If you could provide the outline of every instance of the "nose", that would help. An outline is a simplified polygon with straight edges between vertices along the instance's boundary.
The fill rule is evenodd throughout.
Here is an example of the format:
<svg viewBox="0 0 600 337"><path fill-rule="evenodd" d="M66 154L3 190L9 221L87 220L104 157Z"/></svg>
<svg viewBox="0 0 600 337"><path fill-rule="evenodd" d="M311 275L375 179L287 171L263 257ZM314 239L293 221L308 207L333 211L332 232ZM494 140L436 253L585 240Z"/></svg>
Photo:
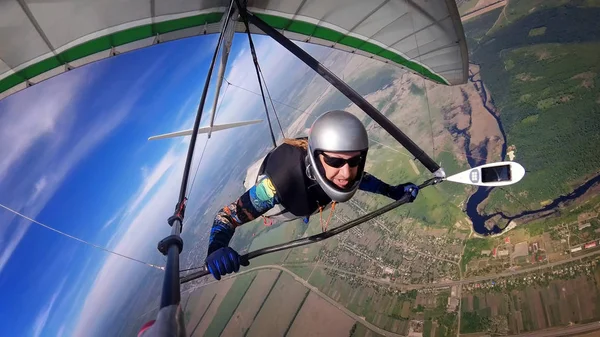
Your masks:
<svg viewBox="0 0 600 337"><path fill-rule="evenodd" d="M349 178L350 174L350 169L348 164L346 163L345 165L340 168L338 174L345 179Z"/></svg>

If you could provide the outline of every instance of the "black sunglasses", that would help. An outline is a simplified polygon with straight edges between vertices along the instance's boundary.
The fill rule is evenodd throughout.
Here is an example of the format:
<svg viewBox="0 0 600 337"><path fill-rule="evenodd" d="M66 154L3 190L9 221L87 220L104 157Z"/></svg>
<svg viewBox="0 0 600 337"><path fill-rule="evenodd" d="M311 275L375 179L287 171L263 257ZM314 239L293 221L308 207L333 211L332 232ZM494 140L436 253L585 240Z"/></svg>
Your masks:
<svg viewBox="0 0 600 337"><path fill-rule="evenodd" d="M362 155L358 155L350 158L348 159L339 158L335 157L331 157L322 152L319 154L323 154L324 161L327 165L335 168L339 168L343 167L346 163L351 167L355 167L359 165L362 161L363 157Z"/></svg>

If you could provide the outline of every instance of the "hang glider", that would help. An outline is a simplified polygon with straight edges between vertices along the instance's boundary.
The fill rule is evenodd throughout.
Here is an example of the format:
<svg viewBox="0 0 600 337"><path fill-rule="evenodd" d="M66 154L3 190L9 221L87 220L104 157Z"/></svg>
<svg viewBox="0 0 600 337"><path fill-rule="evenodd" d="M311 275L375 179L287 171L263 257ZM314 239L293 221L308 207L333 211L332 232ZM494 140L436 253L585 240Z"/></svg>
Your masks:
<svg viewBox="0 0 600 337"><path fill-rule="evenodd" d="M256 124L262 122L262 120L250 120L252 121L239 122L224 124L219 124L211 126L203 127L199 128L197 134L210 134L210 132L218 131L249 125ZM188 129L190 130L185 130L164 134L153 136L148 138L148 140L152 140L172 138L192 135L194 129Z"/></svg>
<svg viewBox="0 0 600 337"><path fill-rule="evenodd" d="M160 0L142 1L102 0L81 2L77 0L47 1L7 0L0 3L0 99L51 77L89 63L125 52L180 38L219 33L219 39L209 69L193 129L151 137L155 139L191 135L178 199L173 216L168 219L172 233L158 243L158 250L167 257L159 312L156 320L143 326L142 336L185 336L185 324L181 306L181 284L207 274L206 269L180 277L179 258L183 248L181 233L186 208L188 183L198 134L258 123L252 121L213 125L219 94L215 95L209 127L199 128L213 69L219 49L224 50L218 82L222 80L233 32L246 32L252 51L251 33L268 35L316 72L359 107L422 163L435 176L418 187L422 188L440 183L446 179L444 170L383 114L353 89L291 40L321 45L361 55L404 68L429 80L446 85L462 84L467 81L468 63L467 47L457 7L453 0L324 0L317 1L295 0ZM241 257L248 260L261 255L317 242L338 234L408 202L405 197L375 211L323 233L250 252ZM487 170L490 182L497 183L507 179L515 180L504 164ZM275 139L263 93L263 101L274 146ZM253 50L253 58L261 91L258 62Z"/></svg>
<svg viewBox="0 0 600 337"><path fill-rule="evenodd" d="M59 74L90 63L126 52L177 39L220 32L222 18L229 5L229 0L188 0L172 1L160 0L125 2L118 0L85 1L85 5L77 0L51 1L9 0L0 2L0 21L3 33L0 38L0 99ZM449 85L466 83L468 64L467 47L458 11L453 0L330 0L310 1L288 0L248 0L247 9L291 40L315 44L362 55L404 68L432 81ZM245 25L238 21L234 27L235 32L245 32ZM254 26L249 26L252 34L265 34Z"/></svg>

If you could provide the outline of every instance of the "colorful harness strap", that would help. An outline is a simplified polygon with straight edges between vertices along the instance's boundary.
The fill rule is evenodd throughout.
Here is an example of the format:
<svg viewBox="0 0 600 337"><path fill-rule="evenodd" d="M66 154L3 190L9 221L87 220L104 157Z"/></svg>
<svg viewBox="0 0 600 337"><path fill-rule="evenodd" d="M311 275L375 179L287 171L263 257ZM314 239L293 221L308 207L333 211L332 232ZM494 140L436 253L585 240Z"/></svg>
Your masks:
<svg viewBox="0 0 600 337"><path fill-rule="evenodd" d="M320 219L320 223L322 228L322 232L328 231L327 230L328 226L335 209L336 202L334 201L333 200L330 213L325 223L326 224L323 224L322 217L323 206L321 206L319 207Z"/></svg>

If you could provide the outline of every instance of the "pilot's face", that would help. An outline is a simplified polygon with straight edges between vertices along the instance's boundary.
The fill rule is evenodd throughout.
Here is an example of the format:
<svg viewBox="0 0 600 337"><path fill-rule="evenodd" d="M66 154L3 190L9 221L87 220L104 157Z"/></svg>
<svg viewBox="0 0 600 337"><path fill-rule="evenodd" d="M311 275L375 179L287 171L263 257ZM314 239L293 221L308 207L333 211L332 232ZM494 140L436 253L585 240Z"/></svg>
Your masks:
<svg viewBox="0 0 600 337"><path fill-rule="evenodd" d="M351 185L356 177L357 176L358 168L360 162L357 157L361 155L361 153L357 151L355 152L346 152L342 153L336 152L325 152L319 155L320 160L325 172L327 179L340 188L344 189ZM350 162L344 162L344 160L348 160ZM352 166L348 164L356 164Z"/></svg>

